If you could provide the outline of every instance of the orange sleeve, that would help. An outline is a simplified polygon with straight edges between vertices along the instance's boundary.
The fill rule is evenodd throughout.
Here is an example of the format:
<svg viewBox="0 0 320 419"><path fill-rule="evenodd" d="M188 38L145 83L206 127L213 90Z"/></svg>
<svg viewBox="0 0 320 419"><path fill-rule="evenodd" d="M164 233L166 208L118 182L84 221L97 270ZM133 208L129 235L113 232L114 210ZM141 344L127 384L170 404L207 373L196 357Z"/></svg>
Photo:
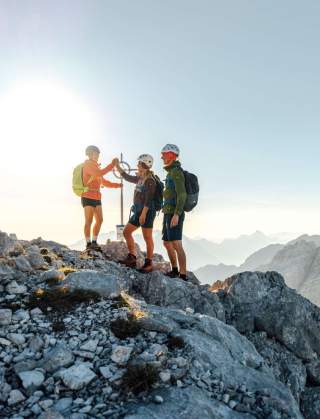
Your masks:
<svg viewBox="0 0 320 419"><path fill-rule="evenodd" d="M121 187L121 183L117 183L111 182L103 178L102 179L102 185L108 188L119 188Z"/></svg>
<svg viewBox="0 0 320 419"><path fill-rule="evenodd" d="M112 163L102 169L96 166L91 164L87 164L85 168L87 174L91 176L98 177L100 177L113 170L114 165Z"/></svg>

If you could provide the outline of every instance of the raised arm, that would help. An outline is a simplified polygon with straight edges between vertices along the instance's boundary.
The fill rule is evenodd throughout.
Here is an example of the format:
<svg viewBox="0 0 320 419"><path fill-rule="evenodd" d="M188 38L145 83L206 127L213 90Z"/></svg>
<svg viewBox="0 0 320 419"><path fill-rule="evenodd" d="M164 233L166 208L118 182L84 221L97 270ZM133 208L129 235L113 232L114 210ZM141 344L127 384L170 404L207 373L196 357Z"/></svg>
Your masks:
<svg viewBox="0 0 320 419"><path fill-rule="evenodd" d="M137 176L130 175L125 172L125 171L120 168L119 173L120 171L121 176L127 181L131 183L137 184L139 180L139 177Z"/></svg>
<svg viewBox="0 0 320 419"><path fill-rule="evenodd" d="M112 171L114 167L114 163L113 162L108 165L105 168L101 169L94 164L89 163L86 167L86 170L89 175L95 177L101 177L108 173L108 172Z"/></svg>
<svg viewBox="0 0 320 419"><path fill-rule="evenodd" d="M102 185L108 188L121 188L122 183L111 182L104 178L102 178Z"/></svg>

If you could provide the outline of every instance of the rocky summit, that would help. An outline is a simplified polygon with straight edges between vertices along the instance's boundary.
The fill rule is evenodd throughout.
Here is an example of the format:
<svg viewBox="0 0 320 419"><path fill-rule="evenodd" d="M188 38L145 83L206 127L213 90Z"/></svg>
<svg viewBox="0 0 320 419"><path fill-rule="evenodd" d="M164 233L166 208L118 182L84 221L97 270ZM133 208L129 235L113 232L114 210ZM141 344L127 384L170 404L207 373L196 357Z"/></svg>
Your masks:
<svg viewBox="0 0 320 419"><path fill-rule="evenodd" d="M140 419L211 418L306 418L315 419L320 417L320 309L288 287L279 273L244 272L227 279L212 291L201 285L190 272L188 282L164 276L169 266L160 256L156 257L156 270L149 275L123 267L117 262L126 250L122 243L110 242L102 247L102 253L74 251L57 243L38 239L28 242L0 232L0 417L16 419L25 418L57 419L112 418ZM139 260L143 260L143 253L139 250Z"/></svg>

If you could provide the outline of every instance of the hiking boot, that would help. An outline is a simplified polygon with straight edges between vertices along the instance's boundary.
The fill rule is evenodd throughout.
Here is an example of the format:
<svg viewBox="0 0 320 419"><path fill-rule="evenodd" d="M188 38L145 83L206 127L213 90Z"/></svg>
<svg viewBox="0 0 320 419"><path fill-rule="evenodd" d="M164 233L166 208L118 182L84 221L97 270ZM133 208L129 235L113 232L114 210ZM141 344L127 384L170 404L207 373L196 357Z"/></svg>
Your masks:
<svg viewBox="0 0 320 419"><path fill-rule="evenodd" d="M185 281L188 281L187 275L185 274L181 274L180 272L179 277L179 278Z"/></svg>
<svg viewBox="0 0 320 419"><path fill-rule="evenodd" d="M151 259L145 259L145 262L143 266L139 271L142 273L149 273L153 271L153 264Z"/></svg>
<svg viewBox="0 0 320 419"><path fill-rule="evenodd" d="M91 247L92 243L91 242L87 242L86 245L86 250L85 248L86 251L91 250Z"/></svg>
<svg viewBox="0 0 320 419"><path fill-rule="evenodd" d="M178 278L179 276L179 271L176 269L172 269L172 270L165 274L167 276L171 278Z"/></svg>
<svg viewBox="0 0 320 419"><path fill-rule="evenodd" d="M126 266L132 268L136 268L137 263L136 256L130 253L129 253L127 257L123 260L122 260L118 262Z"/></svg>
<svg viewBox="0 0 320 419"><path fill-rule="evenodd" d="M102 251L101 247L96 243L98 242L92 241L90 246L90 250L93 250L101 252Z"/></svg>

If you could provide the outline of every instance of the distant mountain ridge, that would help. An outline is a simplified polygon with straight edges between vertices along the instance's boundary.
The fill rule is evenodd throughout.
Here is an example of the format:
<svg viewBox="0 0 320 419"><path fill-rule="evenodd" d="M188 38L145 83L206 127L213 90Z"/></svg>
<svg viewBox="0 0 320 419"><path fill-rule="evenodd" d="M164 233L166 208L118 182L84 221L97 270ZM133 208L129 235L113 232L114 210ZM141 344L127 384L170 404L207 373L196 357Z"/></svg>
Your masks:
<svg viewBox="0 0 320 419"><path fill-rule="evenodd" d="M242 235L237 238L226 239L221 241L219 244L206 239L194 239L184 236L183 241L188 258L189 269L194 270L207 265L231 265L238 266L244 262L248 256L262 248L275 243L281 243L289 237L292 239L295 235L291 233L280 233L277 235L268 236L258 230L252 234ZM155 252L160 254L167 258L166 252L162 243L162 236L161 231L157 230L154 232ZM116 235L114 231L105 234L101 234L99 238L100 242L104 243L109 239L114 240ZM85 244L83 239L69 246L75 250L82 250ZM144 249L145 245L141 234L136 234L135 238L138 244Z"/></svg>
<svg viewBox="0 0 320 419"><path fill-rule="evenodd" d="M262 271L260 272L275 271L282 274L288 286L295 289L301 294L317 305L320 305L320 235L303 235L295 239L284 245L279 244L271 245L259 250L245 260L243 264L239 266L218 264L205 266L195 271L195 274L202 283L213 283L217 281L222 281L234 274L246 271Z"/></svg>
<svg viewBox="0 0 320 419"><path fill-rule="evenodd" d="M269 263L279 250L280 250L285 246L282 244L272 244L258 250L251 255L247 257L244 263L239 266L235 265L228 265L224 264L212 265L211 264L200 268L194 272L198 279L203 283L212 283L216 281L222 281L228 277L236 273L246 271L255 270L262 265Z"/></svg>

